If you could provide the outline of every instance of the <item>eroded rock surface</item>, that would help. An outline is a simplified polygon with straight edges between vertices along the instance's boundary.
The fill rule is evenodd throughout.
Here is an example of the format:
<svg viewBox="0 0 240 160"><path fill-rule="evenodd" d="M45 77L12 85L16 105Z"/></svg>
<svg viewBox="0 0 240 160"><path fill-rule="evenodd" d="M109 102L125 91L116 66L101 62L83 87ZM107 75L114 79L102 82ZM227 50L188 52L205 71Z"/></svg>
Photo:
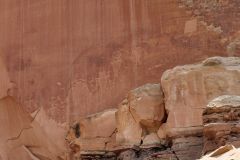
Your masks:
<svg viewBox="0 0 240 160"><path fill-rule="evenodd" d="M163 93L159 84L147 84L129 92L126 99L121 103L117 112L116 111L117 126L117 130L116 140L119 145L134 145L149 144L153 144L160 143L160 141L157 137L157 133L158 129L163 122L165 117L165 112L163 98Z"/></svg>
<svg viewBox="0 0 240 160"><path fill-rule="evenodd" d="M89 152L91 153L109 151L114 149L114 147L118 147L115 145L116 133L116 126L115 113L118 109L110 109L99 113L88 116L77 121L72 125L66 137L66 141L67 140L72 151L75 155L76 156L80 157L80 154L84 152Z"/></svg>
<svg viewBox="0 0 240 160"><path fill-rule="evenodd" d="M165 72L161 80L161 84L147 84L130 91L120 105L117 110L109 110L89 116L75 123L69 133L67 138L70 143L70 147L77 157L81 157L84 159L120 159L125 160L129 159L138 160L151 160L164 159L189 160L198 159L204 154L215 149L220 146L230 143L236 145L240 144L238 140L239 120L239 111L240 97L232 94L240 94L239 81L240 83L240 58L234 57L213 57L196 64L181 66ZM224 94L229 94L229 96L220 96Z"/></svg>
<svg viewBox="0 0 240 160"><path fill-rule="evenodd" d="M204 148L203 153L206 153L214 150L221 146L223 146L227 144L231 144L235 146L236 147L240 147L240 135L239 137L240 129L239 121L240 119L239 117L240 113L240 96L229 95L226 95L218 97L210 102L205 110L204 109L203 116L204 128L203 132L204 138Z"/></svg>
<svg viewBox="0 0 240 160"><path fill-rule="evenodd" d="M61 154L63 157L63 150L59 149L52 138L51 140L35 120L34 117L32 117L23 110L22 106L17 103L12 97L8 96L1 99L0 100L0 155L2 158L2 160L29 159L36 160L34 159L45 160L49 159L54 160L58 160L62 159Z"/></svg>
<svg viewBox="0 0 240 160"><path fill-rule="evenodd" d="M212 57L200 63L189 65L174 67L176 68L166 71L163 75L161 81L162 86L165 97L165 106L168 113L167 125L171 130L172 134L175 134L183 128L192 128L193 130L197 127L202 126L202 113L203 109L207 106L208 102L217 97L226 94L240 94L240 58L236 57Z"/></svg>

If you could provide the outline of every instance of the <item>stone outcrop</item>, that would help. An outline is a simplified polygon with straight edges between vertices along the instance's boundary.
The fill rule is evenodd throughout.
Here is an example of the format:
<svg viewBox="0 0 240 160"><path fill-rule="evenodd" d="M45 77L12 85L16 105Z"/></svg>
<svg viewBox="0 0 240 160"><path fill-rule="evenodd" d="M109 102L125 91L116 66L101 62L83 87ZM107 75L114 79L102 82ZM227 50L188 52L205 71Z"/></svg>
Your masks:
<svg viewBox="0 0 240 160"><path fill-rule="evenodd" d="M202 111L207 105L209 101L218 96L226 94L233 94L237 95L240 94L240 87L239 83L240 79L240 58L234 57L213 57L203 61L200 63L194 64L175 67L174 69L168 70L163 74L161 81L162 88L165 95L165 107L168 113L168 118L166 123L167 127L171 129L171 134L176 134L185 128L195 130L197 127L202 126Z"/></svg>
<svg viewBox="0 0 240 160"><path fill-rule="evenodd" d="M117 129L116 140L119 145L131 145L129 146L138 145L142 145L140 144L146 145L159 144L160 140L157 135L157 131L160 126L164 121L165 115L165 111L163 101L163 93L159 84L147 84L129 92L126 99L121 103L117 112L116 111Z"/></svg>
<svg viewBox="0 0 240 160"><path fill-rule="evenodd" d="M238 123L239 115L239 108L240 100L239 96L232 96L240 94L239 81L240 83L240 58L234 57L213 57L205 60L200 63L190 65L180 66L165 72L161 80L161 84L147 84L130 91L125 98L119 105L118 109L114 110L109 110L89 116L78 121L72 126L67 138L70 144L70 147L77 157L81 157L84 159L104 159L108 160L117 159L147 160L164 159L189 160L198 159L204 154L226 144L230 143L236 146L240 144L238 139L239 127ZM225 94L229 94L229 96L220 96Z"/></svg>
<svg viewBox="0 0 240 160"><path fill-rule="evenodd" d="M204 139L204 146L203 153L206 153L214 150L221 146L223 146L227 144L231 144L235 146L236 147L240 147L240 137L239 135L240 131L240 127L239 123L240 119L239 114L240 116L240 96L226 95L218 97L210 102L205 110L204 109L203 115L203 119L204 127L203 131Z"/></svg>
<svg viewBox="0 0 240 160"><path fill-rule="evenodd" d="M116 126L115 113L118 109L110 109L99 113L88 116L77 121L72 125L66 137L67 142L68 140L69 146L75 154L80 154L80 150L82 152L99 152L109 150L109 151L116 147L115 143L116 135Z"/></svg>

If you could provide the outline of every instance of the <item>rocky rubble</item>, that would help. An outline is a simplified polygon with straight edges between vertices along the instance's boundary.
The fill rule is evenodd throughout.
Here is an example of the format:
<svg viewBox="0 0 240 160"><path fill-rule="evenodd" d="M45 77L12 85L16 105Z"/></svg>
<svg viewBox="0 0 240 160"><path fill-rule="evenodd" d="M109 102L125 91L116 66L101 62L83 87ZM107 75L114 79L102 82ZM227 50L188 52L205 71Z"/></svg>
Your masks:
<svg viewBox="0 0 240 160"><path fill-rule="evenodd" d="M179 66L165 72L162 77L161 84L146 84L129 92L125 99L119 105L118 110L106 111L90 116L75 123L72 129L72 140L70 131L67 138L70 143L70 147L77 157L82 157L82 159L120 159L125 160L129 159L142 160L169 159L184 160L191 160L199 158L205 153L212 151L218 147L229 142L237 145L238 141L238 127L237 123L238 119L238 96L229 96L217 97L223 95L240 95L240 90L239 86L240 78L240 58L234 57L222 58L224 57L213 57L196 64Z"/></svg>

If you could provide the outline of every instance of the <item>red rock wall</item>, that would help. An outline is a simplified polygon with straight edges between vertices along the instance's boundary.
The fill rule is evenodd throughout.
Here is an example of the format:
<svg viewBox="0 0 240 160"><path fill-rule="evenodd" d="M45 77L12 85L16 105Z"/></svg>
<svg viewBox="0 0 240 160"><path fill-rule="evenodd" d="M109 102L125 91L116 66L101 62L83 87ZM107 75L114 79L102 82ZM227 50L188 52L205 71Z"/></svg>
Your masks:
<svg viewBox="0 0 240 160"><path fill-rule="evenodd" d="M221 43L221 34L206 29L192 14L188 9L179 7L177 0L53 0L0 0L0 55L8 73L9 79L13 86L8 93L12 95L26 107L27 111L32 112L42 106L49 116L59 122L70 121L82 116L116 106L123 98L127 92L131 89L148 82L154 83L159 82L163 71L174 66L187 63L192 63L213 55L223 55L226 47Z"/></svg>

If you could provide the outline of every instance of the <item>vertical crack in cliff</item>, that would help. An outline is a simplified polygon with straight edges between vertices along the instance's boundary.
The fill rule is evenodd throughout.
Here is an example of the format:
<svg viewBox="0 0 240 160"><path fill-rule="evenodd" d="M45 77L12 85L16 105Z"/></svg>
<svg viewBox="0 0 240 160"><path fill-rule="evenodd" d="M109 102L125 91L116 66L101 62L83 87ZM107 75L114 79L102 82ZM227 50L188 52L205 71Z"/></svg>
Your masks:
<svg viewBox="0 0 240 160"><path fill-rule="evenodd" d="M129 105L128 106L129 112L134 121L137 123L137 121L134 117L132 111L131 113L131 109Z"/></svg>

